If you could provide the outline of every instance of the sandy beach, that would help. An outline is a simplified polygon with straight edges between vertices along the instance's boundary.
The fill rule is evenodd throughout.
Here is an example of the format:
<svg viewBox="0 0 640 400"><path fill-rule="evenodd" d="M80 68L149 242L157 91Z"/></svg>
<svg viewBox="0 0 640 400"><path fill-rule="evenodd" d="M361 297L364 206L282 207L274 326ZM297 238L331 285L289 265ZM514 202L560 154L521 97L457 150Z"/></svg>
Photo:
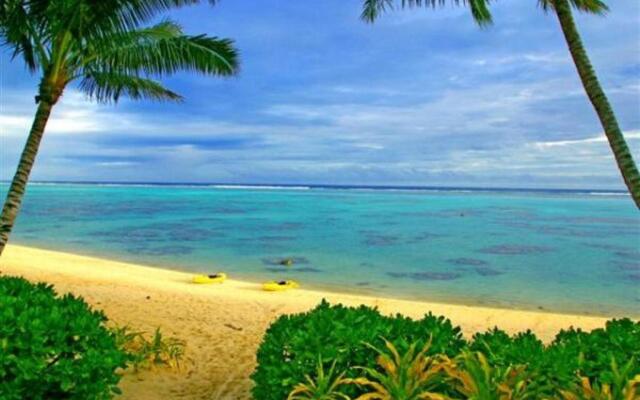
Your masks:
<svg viewBox="0 0 640 400"><path fill-rule="evenodd" d="M166 335L175 336L187 342L184 367L179 371L158 370L126 375L121 384L124 399L249 399L251 384L249 377L255 365L255 352L267 327L279 315L304 311L313 307L324 297L330 302L351 305L365 304L378 307L382 313L400 313L417 318L429 311L447 316L454 323L460 325L467 336L497 325L511 333L531 329L544 340L550 340L558 330L572 326L590 329L602 326L607 319L595 317L420 302L315 291L300 289L287 292L270 293L262 291L259 284L230 279L222 285L195 285L190 283L191 274L21 246L9 245L0 260L1 274L23 276L32 281L46 281L54 284L59 293L72 292L83 297L92 305L105 311L110 320L120 325L128 325L137 330L152 331L159 326Z"/></svg>

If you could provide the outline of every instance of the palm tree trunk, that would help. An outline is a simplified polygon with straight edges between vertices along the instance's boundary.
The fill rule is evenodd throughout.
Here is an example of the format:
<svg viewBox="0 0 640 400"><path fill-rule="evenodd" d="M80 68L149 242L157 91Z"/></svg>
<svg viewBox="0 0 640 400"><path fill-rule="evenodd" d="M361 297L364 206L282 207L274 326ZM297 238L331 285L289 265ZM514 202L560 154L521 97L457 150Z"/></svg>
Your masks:
<svg viewBox="0 0 640 400"><path fill-rule="evenodd" d="M640 210L640 175L616 118L613 110L599 82L587 54L574 21L569 0L554 0L554 8L559 21L570 52L584 88L597 114L614 155L619 169L624 179L626 185L636 205Z"/></svg>
<svg viewBox="0 0 640 400"><path fill-rule="evenodd" d="M28 179L36 157L46 124L49 118L54 102L44 100L39 103L35 116L26 144L19 161L18 167L11 184L0 217L0 255L1 255L7 243L21 204L25 192Z"/></svg>

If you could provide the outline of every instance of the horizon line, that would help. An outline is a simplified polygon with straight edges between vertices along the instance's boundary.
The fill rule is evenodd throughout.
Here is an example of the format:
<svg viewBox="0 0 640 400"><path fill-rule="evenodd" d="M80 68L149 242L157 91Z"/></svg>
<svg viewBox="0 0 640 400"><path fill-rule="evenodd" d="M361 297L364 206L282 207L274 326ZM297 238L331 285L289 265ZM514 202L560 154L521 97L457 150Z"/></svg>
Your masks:
<svg viewBox="0 0 640 400"><path fill-rule="evenodd" d="M80 180L76 181L72 180L34 180L29 183L40 184L60 184L97 185L101 184L120 185L179 186L235 186L239 187L246 186L259 188L260 187L286 187L330 188L341 189L339 188L386 189L417 190L431 189L440 190L504 191L535 192L550 192L557 191L578 193L591 192L602 192L629 193L626 189L569 188L531 187L489 186L484 187L480 186L456 186L434 185L395 185L373 184L341 184L319 183L259 183L253 182L249 183L211 182L174 182L152 181L132 181ZM11 183L11 180L0 180L1 184Z"/></svg>

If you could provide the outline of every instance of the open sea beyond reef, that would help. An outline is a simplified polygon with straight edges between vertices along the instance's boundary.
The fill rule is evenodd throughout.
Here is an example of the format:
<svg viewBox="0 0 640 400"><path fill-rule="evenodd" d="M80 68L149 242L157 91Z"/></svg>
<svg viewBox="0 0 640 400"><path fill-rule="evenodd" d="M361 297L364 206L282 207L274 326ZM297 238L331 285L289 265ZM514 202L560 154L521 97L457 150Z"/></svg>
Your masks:
<svg viewBox="0 0 640 400"><path fill-rule="evenodd" d="M550 191L407 188L403 189L294 186L157 185L31 184L12 239L13 243L181 270L210 272L225 271L233 278L255 281L270 279L296 279L303 287L431 301L615 316L640 316L640 214L628 196L622 192ZM279 266L278 260L292 256L296 263L291 267ZM4 198L9 184L1 183L0 194Z"/></svg>

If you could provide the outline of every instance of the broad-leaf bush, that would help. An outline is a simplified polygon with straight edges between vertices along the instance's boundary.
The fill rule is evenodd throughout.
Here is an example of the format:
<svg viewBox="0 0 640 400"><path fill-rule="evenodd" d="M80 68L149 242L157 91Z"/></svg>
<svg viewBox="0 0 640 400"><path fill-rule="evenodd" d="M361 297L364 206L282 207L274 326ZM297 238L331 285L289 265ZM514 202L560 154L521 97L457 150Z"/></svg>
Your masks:
<svg viewBox="0 0 640 400"><path fill-rule="evenodd" d="M383 338L387 338L403 353L414 343L421 348L431 339L431 344L427 354L444 354L455 356L465 344L459 328L453 326L449 320L428 314L422 320L415 320L399 315L391 317L380 314L376 309L364 306L351 308L340 305L331 306L324 300L318 307L306 313L282 316L269 327L257 354L258 366L252 377L255 383L253 395L256 400L279 400L286 398L296 384L305 381L305 375L314 375L319 357L326 363L336 363L336 371L345 372L345 378L357 378L362 372L354 367L375 368L377 353L367 343L379 348L385 346ZM346 388L345 392L352 396L363 393L356 386Z"/></svg>
<svg viewBox="0 0 640 400"><path fill-rule="evenodd" d="M113 334L105 327L106 317L102 312L91 309L82 299L69 294L58 296L51 285L43 283L33 284L21 278L2 276L0 280L0 399L7 400L40 399L107 399L119 392L117 387L120 377L115 370L125 367L127 355L118 348Z"/></svg>
<svg viewBox="0 0 640 400"><path fill-rule="evenodd" d="M572 361L572 367L584 377L595 379L601 383L610 384L614 383L611 368L613 360L619 367L631 363L631 367L628 372L631 377L640 374L640 322L634 322L629 319L609 320L605 327L588 332L577 329L563 330L557 335L550 348L556 358L565 360L564 362Z"/></svg>
<svg viewBox="0 0 640 400"><path fill-rule="evenodd" d="M386 373L376 362L379 355L372 349L385 347L385 337L399 354L410 352L412 345L421 348L431 340L431 345L425 357L438 356L450 376L434 386L436 393L451 398L473 398L570 399L637 399L640 382L640 322L624 319L608 321L605 327L588 332L573 328L559 332L554 340L546 345L530 331L511 336L497 328L484 333L477 333L468 343L462 338L460 328L453 326L449 320L429 314L417 321L399 315L391 317L381 315L376 309L365 307L351 308L340 305L332 306L323 301L318 307L306 313L282 316L268 329L257 355L258 366L252 376L254 383L253 395L256 400L273 400L285 398L298 383L316 379L318 358L335 365L335 373L354 382L367 378L362 371ZM341 385L340 393L355 399L364 394L364 388L357 385ZM466 383L470 388L482 386L482 395L478 392L461 390Z"/></svg>
<svg viewBox="0 0 640 400"><path fill-rule="evenodd" d="M476 333L469 345L470 350L484 354L491 366L506 368L517 365L526 365L529 379L528 385L534 390L550 393L556 387L567 384L575 379L575 367L572 359L568 361L556 359L558 353L551 354L541 341L530 331L519 333L511 337L505 332L496 328L485 333Z"/></svg>

